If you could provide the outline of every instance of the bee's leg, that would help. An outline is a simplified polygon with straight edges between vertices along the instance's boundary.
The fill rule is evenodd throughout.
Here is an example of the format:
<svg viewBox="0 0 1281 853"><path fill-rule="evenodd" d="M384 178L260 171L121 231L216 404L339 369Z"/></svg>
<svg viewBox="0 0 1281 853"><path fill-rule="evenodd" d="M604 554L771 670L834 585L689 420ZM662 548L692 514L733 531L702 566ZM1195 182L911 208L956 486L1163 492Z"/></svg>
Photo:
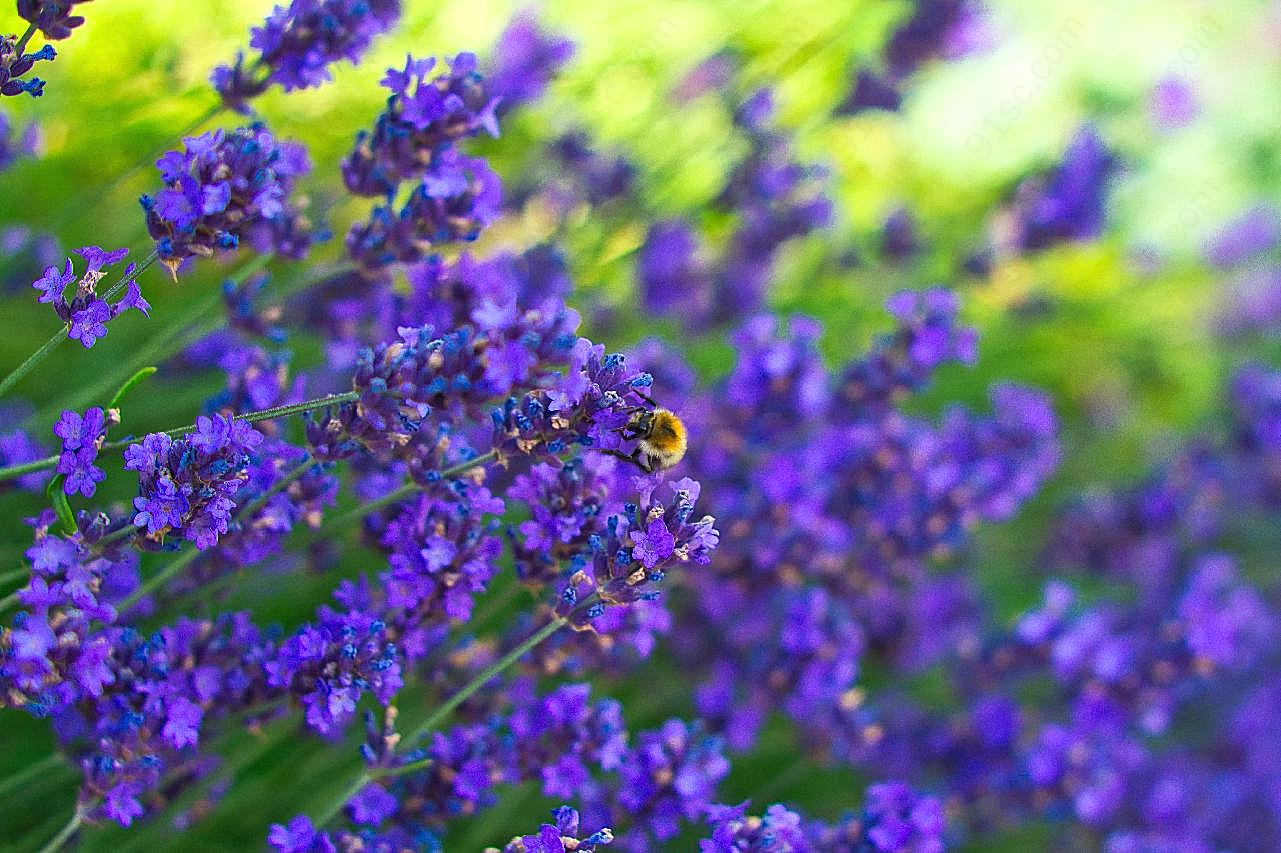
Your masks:
<svg viewBox="0 0 1281 853"><path fill-rule="evenodd" d="M615 457L631 464L635 465L643 471L649 472L638 457L639 450L634 451L631 455L625 454L617 450L600 450L599 452Z"/></svg>

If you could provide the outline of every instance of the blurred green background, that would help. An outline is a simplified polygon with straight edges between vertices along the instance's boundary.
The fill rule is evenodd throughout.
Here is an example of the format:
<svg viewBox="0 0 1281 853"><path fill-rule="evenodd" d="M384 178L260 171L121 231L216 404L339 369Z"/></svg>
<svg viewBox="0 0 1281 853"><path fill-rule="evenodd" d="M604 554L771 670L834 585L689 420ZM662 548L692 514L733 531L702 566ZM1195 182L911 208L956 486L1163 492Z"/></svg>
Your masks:
<svg viewBox="0 0 1281 853"><path fill-rule="evenodd" d="M961 62L932 64L914 77L903 112L831 119L858 65L871 61L909 4L892 0L713 2L556 0L538 6L543 22L576 40L579 54L541 102L520 112L484 150L506 180L530 167L537 140L578 125L591 131L602 151L623 153L637 164L646 208L655 216L697 213L717 194L727 168L740 156L725 111L709 100L677 108L666 97L674 83L701 59L727 46L744 57L743 90L771 85L803 159L830 165L838 209L836 226L786 249L770 301L779 311L811 313L825 323L824 350L834 363L856 355L885 323L881 302L893 290L943 283L959 289L966 317L982 331L978 366L945 370L921 406L936 409L954 400L982 407L989 382L1009 378L1049 390L1063 420L1064 464L1049 486L1014 522L982 530L970 561L1005 619L1037 596L1036 551L1054 506L1094 484L1123 484L1169 452L1180 437L1214 421L1228 368L1245 354L1215 339L1210 322L1222 300L1224 281L1198 257L1204 238L1259 200L1277 200L1281 173L1281 7L1251 0L1119 4L1101 0L990 3L995 46ZM85 6L88 23L59 47L43 99L9 98L1 106L14 124L39 123L44 149L0 175L0 224L53 232L64 246L129 246L140 259L148 250L136 196L154 187L152 170L131 171L167 150L216 101L206 82L211 67L231 58L272 5L260 0L111 0ZM408 51L420 57L474 50L483 57L520 3L407 0L405 20L357 67L341 65L331 86L286 95L274 90L259 101L261 115L279 135L306 142L316 167L305 186L339 238L315 250L316 261L338 258L345 229L366 207L341 200L338 165L357 130L370 124L385 100L377 80ZM202 825L178 839L165 819L131 833L99 827L85 833L85 850L239 850L260 847L267 824L327 800L356 756L282 729L220 745L236 772L234 788ZM1077 126L1092 119L1125 164L1112 190L1107 233L1100 239L1002 263L984 280L959 274L957 261L979 244L993 209L1025 175L1054 163ZM16 395L34 401L47 431L52 405L106 373L218 286L234 265L206 264L174 285L155 269L142 278L153 316L121 319L91 353L66 345L21 384ZM618 350L653 332L674 337L674 326L642 316L633 297L632 270L645 222L583 214L561 232L583 305L614 308L608 346ZM52 836L73 807L74 781L67 771L45 774L0 811L0 836L19 850ZM221 377L162 374L132 395L124 413L131 433L189 422ZM56 323L25 285L41 273L7 259L2 278L17 283L1 304L0 365L14 366L48 337ZM689 710L689 696L660 655L627 684L614 685L634 729ZM228 603L253 606L261 621L299 622L330 591L334 575L247 584ZM916 216L928 249L909 265L834 263L839 249L871 254L886 215L904 205ZM460 851L502 843L552 804L521 789L446 846ZM724 801L760 796L763 782L791 764L797 748L785 725L774 725L760 753L736 760ZM768 793L825 816L857 803L854 777L835 772L779 781ZM0 733L0 779L52 750L47 724L10 712ZM1153 84L1172 75L1192 84L1202 111L1193 125L1170 133L1152 123L1147 101ZM15 563L35 499L6 493L1 557ZM680 340L707 382L728 370L734 353L723 339ZM529 217L498 227L479 250L546 237L547 224ZM314 342L290 340L298 369L321 360ZM372 553L351 549L342 573L375 569ZM104 497L127 498L127 484L108 482ZM271 264L278 283L298 273L285 263ZM21 29L10 11L0 27ZM233 124L225 113L206 126Z"/></svg>

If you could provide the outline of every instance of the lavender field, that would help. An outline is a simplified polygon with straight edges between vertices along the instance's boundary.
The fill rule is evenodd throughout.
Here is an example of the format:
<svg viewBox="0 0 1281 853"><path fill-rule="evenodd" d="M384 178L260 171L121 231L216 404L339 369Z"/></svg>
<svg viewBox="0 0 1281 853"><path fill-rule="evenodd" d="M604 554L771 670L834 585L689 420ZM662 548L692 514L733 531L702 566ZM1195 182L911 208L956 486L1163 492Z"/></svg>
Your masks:
<svg viewBox="0 0 1281 853"><path fill-rule="evenodd" d="M516 3L496 0L19 0L0 9L0 851L931 853L944 850L1244 853L1281 851L1281 4L1257 0L1115 4L1100 0L799 0Z"/></svg>

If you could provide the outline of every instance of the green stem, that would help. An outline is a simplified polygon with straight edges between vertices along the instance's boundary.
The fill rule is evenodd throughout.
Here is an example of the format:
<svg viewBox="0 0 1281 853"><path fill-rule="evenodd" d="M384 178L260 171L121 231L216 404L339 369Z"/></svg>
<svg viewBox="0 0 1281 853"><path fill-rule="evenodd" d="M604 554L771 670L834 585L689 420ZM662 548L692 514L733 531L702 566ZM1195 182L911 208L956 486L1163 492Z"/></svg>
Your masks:
<svg viewBox="0 0 1281 853"><path fill-rule="evenodd" d="M24 565L16 569L0 574L0 584L7 584L16 580L25 580L29 574L29 569Z"/></svg>
<svg viewBox="0 0 1281 853"><path fill-rule="evenodd" d="M557 616L524 641L472 679L468 684L440 706L409 735L407 743L414 744L434 730L444 719L482 687L567 624L567 618ZM380 768L372 772L373 776L380 778L400 776L425 768L431 764L431 759L425 758L416 762L389 768Z"/></svg>
<svg viewBox="0 0 1281 853"><path fill-rule="evenodd" d="M0 797L8 798L14 790L25 786L36 779L47 776L61 769L66 769L66 765L59 754L55 753L31 764L12 776L0 781Z"/></svg>
<svg viewBox="0 0 1281 853"><path fill-rule="evenodd" d="M125 275L108 289L100 298L105 301L111 299L146 270L156 263L159 258L158 252L153 249L149 255L134 268L130 273Z"/></svg>
<svg viewBox="0 0 1281 853"><path fill-rule="evenodd" d="M54 853L62 848L65 844L80 827L83 821L83 813L78 807L70 819L52 840L41 849L40 853Z"/></svg>
<svg viewBox="0 0 1281 853"><path fill-rule="evenodd" d="M56 466L60 458L58 454L29 462L0 469L0 481L13 479L28 473L50 469Z"/></svg>
<svg viewBox="0 0 1281 853"><path fill-rule="evenodd" d="M15 45L14 48L14 54L20 58L26 47L34 35L38 28L35 23L31 23Z"/></svg>
<svg viewBox="0 0 1281 853"><path fill-rule="evenodd" d="M118 612L126 612L142 598L158 589L174 577L198 558L202 552L193 548L186 551L144 582L118 605ZM236 512L235 518L247 518L263 506L273 496L286 488L309 470L315 463L308 457L255 499Z"/></svg>
<svg viewBox="0 0 1281 853"><path fill-rule="evenodd" d="M0 396L4 396L13 386L42 361L65 339L69 325L65 323L55 334L0 382Z"/></svg>
<svg viewBox="0 0 1281 853"><path fill-rule="evenodd" d="M394 504L422 490L424 486L411 482L375 500L362 503L345 512L326 520L326 528L339 527L360 519L378 510ZM497 455L496 450L491 450L486 453L444 469L439 472L441 478L455 477L474 467L493 461ZM318 529L302 540L304 547L322 536L324 529Z"/></svg>
<svg viewBox="0 0 1281 853"><path fill-rule="evenodd" d="M221 288L216 287L191 304L189 309L157 334L149 338L138 348L118 368L104 372L96 381L77 385L73 393L37 413L34 420L41 422L52 419L63 410L70 409L79 411L92 402L104 398L141 368L157 362L169 354L168 347L175 341L185 342L201 337L200 331L185 335L189 328L217 306L222 298ZM274 257L269 254L257 256L234 273L230 280L237 285L264 269Z"/></svg>
<svg viewBox="0 0 1281 853"><path fill-rule="evenodd" d="M357 400L360 393L353 391L265 409L243 414L235 415L234 419L251 423L275 419ZM23 474L55 467L58 461L59 456L51 456L40 460L10 467L0 468L0 481L8 480ZM135 443L135 438L103 443L99 452L120 449ZM178 436L189 433L197 427L194 423L163 431L165 435Z"/></svg>
<svg viewBox="0 0 1281 853"><path fill-rule="evenodd" d="M70 322L64 324L53 336L0 382L0 398L7 393L38 364L42 361L60 344L67 339ZM101 298L105 301L117 293L134 280L157 260L157 254L153 251L141 264L120 278Z"/></svg>
<svg viewBox="0 0 1281 853"><path fill-rule="evenodd" d="M557 616L534 634L477 675L412 731L404 743L412 745L434 730L448 715L483 686L569 622L566 618ZM346 803L368 783L379 778L388 778L410 773L431 765L431 758L391 768L364 769L316 820L317 826L324 826L338 814Z"/></svg>
<svg viewBox="0 0 1281 853"><path fill-rule="evenodd" d="M134 534L138 531L139 527L133 524L128 524L98 540L95 544L99 547L117 542Z"/></svg>
<svg viewBox="0 0 1281 853"><path fill-rule="evenodd" d="M237 420L253 423L280 418L357 400L360 392L353 391L340 394L333 394L296 403L283 405L233 416ZM193 423L163 431L167 436L178 436L188 434L196 429L196 424ZM135 439L124 439L119 441L105 443L101 448L102 451L120 449L135 443ZM0 479L4 479L6 469L0 469Z"/></svg>

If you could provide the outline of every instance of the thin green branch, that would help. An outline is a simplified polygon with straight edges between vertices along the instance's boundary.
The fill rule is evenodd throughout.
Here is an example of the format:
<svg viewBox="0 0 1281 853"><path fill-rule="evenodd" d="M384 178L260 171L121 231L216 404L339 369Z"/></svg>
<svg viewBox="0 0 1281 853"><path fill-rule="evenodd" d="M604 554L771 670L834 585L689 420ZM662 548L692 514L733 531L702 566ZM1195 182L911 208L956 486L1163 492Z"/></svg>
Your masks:
<svg viewBox="0 0 1281 853"><path fill-rule="evenodd" d="M0 585L6 585L14 581L25 581L29 574L29 570L25 564L15 569L8 571L0 575Z"/></svg>
<svg viewBox="0 0 1281 853"><path fill-rule="evenodd" d="M20 57L38 28L35 23L31 23L15 45L14 50L15 55Z"/></svg>
<svg viewBox="0 0 1281 853"><path fill-rule="evenodd" d="M41 849L40 853L54 853L62 848L79 829L83 821L84 815L78 806L70 820L63 827L54 838Z"/></svg>
<svg viewBox="0 0 1281 853"><path fill-rule="evenodd" d="M242 414L235 415L234 419L253 423L285 417L296 414L354 401L359 398L359 393L353 391L270 408ZM33 471L46 470L57 465L59 457L55 455L43 459L4 468L0 468L0 481L11 479ZM99 451L117 450L135 443L136 439L130 438L103 444ZM163 431L165 435L178 436L192 432L197 426L193 423Z"/></svg>
<svg viewBox="0 0 1281 853"><path fill-rule="evenodd" d="M55 334L0 382L0 398L9 392L13 387L42 361L59 345L67 339L70 322L63 324ZM133 281L159 258L154 250L144 261L120 278L101 298L105 301L113 296Z"/></svg>
<svg viewBox="0 0 1281 853"><path fill-rule="evenodd" d="M127 359L113 369L108 369L93 380L76 384L72 392L36 413L33 419L38 422L49 421L63 410L81 410L92 402L103 398L141 368L161 361L171 353L170 346L177 341L183 344L202 336L203 327L186 334L191 326L217 307L223 298L222 289L215 286L190 304L188 310L149 337L130 353ZM233 274L228 280L238 285L265 268L275 258L270 253L256 256ZM223 318L220 313L215 321L220 323Z"/></svg>
<svg viewBox="0 0 1281 853"><path fill-rule="evenodd" d="M354 401L359 398L359 392L352 391L339 394L333 394L296 403L283 405L247 413L235 415L233 419L253 423L280 418ZM162 431L167 435L176 437L190 433L196 429L196 423ZM135 439L130 438L103 444L101 451L120 449L135 443ZM5 469L0 469L0 479L4 479Z"/></svg>
<svg viewBox="0 0 1281 853"><path fill-rule="evenodd" d="M425 487L417 483L410 482L389 493L372 501L363 502L345 512L326 520L326 528L340 527L365 517L378 510L394 504L421 491ZM441 478L455 477L470 469L487 463L497 458L497 451L491 450L486 453L444 469L439 472ZM305 546L324 536L322 527L303 538L302 543Z"/></svg>
<svg viewBox="0 0 1281 853"><path fill-rule="evenodd" d="M61 770L69 769L61 755L54 753L27 766L17 773L0 781L0 796L7 800L14 791L25 787L34 780L54 774Z"/></svg>

